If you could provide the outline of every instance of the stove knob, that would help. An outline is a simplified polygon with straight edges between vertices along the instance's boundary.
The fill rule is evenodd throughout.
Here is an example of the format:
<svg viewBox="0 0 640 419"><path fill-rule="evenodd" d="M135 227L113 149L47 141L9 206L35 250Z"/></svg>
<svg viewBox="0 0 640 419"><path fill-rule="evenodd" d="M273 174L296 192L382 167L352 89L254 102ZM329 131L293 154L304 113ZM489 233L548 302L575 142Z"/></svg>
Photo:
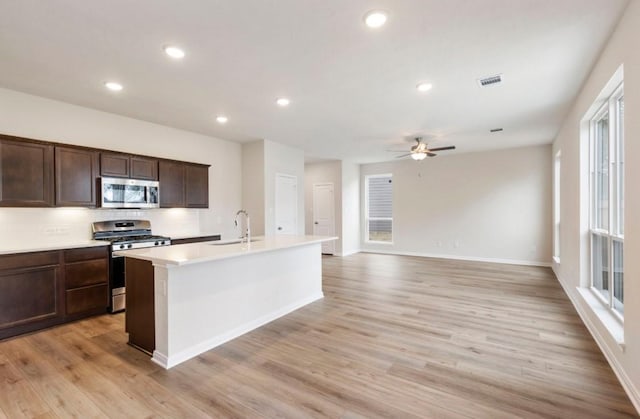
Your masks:
<svg viewBox="0 0 640 419"><path fill-rule="evenodd" d="M161 244L157 241L155 241L154 244L154 246L157 246Z"/></svg>
<svg viewBox="0 0 640 419"><path fill-rule="evenodd" d="M165 245L165 241L164 240L160 242L161 245Z"/></svg>
<svg viewBox="0 0 640 419"><path fill-rule="evenodd" d="M121 244L120 246L119 244L119 249L124 249L125 245Z"/></svg>
<svg viewBox="0 0 640 419"><path fill-rule="evenodd" d="M132 244L128 244L127 247L127 248L131 249L129 248L132 248Z"/></svg>

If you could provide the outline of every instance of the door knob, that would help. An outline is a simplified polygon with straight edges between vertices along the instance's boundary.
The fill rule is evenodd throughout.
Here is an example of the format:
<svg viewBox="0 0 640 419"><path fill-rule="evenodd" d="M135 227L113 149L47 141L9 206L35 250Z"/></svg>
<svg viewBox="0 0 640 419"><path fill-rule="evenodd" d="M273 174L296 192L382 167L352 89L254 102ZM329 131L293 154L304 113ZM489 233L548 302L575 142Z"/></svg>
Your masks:
<svg viewBox="0 0 640 419"><path fill-rule="evenodd" d="M320 224L316 221L316 222L313 223L316 225Z"/></svg>
<svg viewBox="0 0 640 419"><path fill-rule="evenodd" d="M278 230L282 230L282 227L278 227Z"/></svg>

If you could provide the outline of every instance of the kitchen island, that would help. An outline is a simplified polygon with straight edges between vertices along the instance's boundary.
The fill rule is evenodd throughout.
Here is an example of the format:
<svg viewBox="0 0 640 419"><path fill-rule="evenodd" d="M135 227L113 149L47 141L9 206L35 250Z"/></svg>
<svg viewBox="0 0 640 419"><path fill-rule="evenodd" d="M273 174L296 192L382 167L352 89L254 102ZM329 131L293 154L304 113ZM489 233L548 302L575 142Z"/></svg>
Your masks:
<svg viewBox="0 0 640 419"><path fill-rule="evenodd" d="M129 250L121 253L126 257L127 307L127 330L132 344L152 353L152 360L167 369L174 366L323 297L322 284L321 243L337 238L318 236L277 236L257 239L248 244L219 241Z"/></svg>

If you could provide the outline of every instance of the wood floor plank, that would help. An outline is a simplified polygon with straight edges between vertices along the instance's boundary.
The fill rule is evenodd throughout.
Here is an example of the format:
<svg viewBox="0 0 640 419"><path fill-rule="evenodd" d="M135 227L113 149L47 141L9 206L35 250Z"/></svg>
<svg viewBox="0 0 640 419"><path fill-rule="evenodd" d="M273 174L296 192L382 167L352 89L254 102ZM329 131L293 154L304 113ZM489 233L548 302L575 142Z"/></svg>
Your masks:
<svg viewBox="0 0 640 419"><path fill-rule="evenodd" d="M515 418L625 418L639 416L549 268L362 253L346 257L323 257L323 287L325 298L166 371L150 361L148 356L128 346L123 314L100 316L0 342L0 417L89 417L242 418L265 417L304 418Z"/></svg>
<svg viewBox="0 0 640 419"><path fill-rule="evenodd" d="M45 414L49 412L49 407L40 396L35 389L31 387L28 381L24 376L22 372L4 356L0 352L0 417L34 417Z"/></svg>

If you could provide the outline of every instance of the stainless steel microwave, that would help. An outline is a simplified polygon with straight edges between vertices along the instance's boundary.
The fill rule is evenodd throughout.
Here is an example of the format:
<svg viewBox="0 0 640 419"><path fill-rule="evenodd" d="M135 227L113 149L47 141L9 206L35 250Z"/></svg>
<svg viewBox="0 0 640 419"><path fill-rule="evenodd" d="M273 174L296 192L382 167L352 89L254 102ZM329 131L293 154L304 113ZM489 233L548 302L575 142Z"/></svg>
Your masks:
<svg viewBox="0 0 640 419"><path fill-rule="evenodd" d="M100 181L100 205L104 208L159 208L159 181L154 181L118 178L102 177Z"/></svg>

